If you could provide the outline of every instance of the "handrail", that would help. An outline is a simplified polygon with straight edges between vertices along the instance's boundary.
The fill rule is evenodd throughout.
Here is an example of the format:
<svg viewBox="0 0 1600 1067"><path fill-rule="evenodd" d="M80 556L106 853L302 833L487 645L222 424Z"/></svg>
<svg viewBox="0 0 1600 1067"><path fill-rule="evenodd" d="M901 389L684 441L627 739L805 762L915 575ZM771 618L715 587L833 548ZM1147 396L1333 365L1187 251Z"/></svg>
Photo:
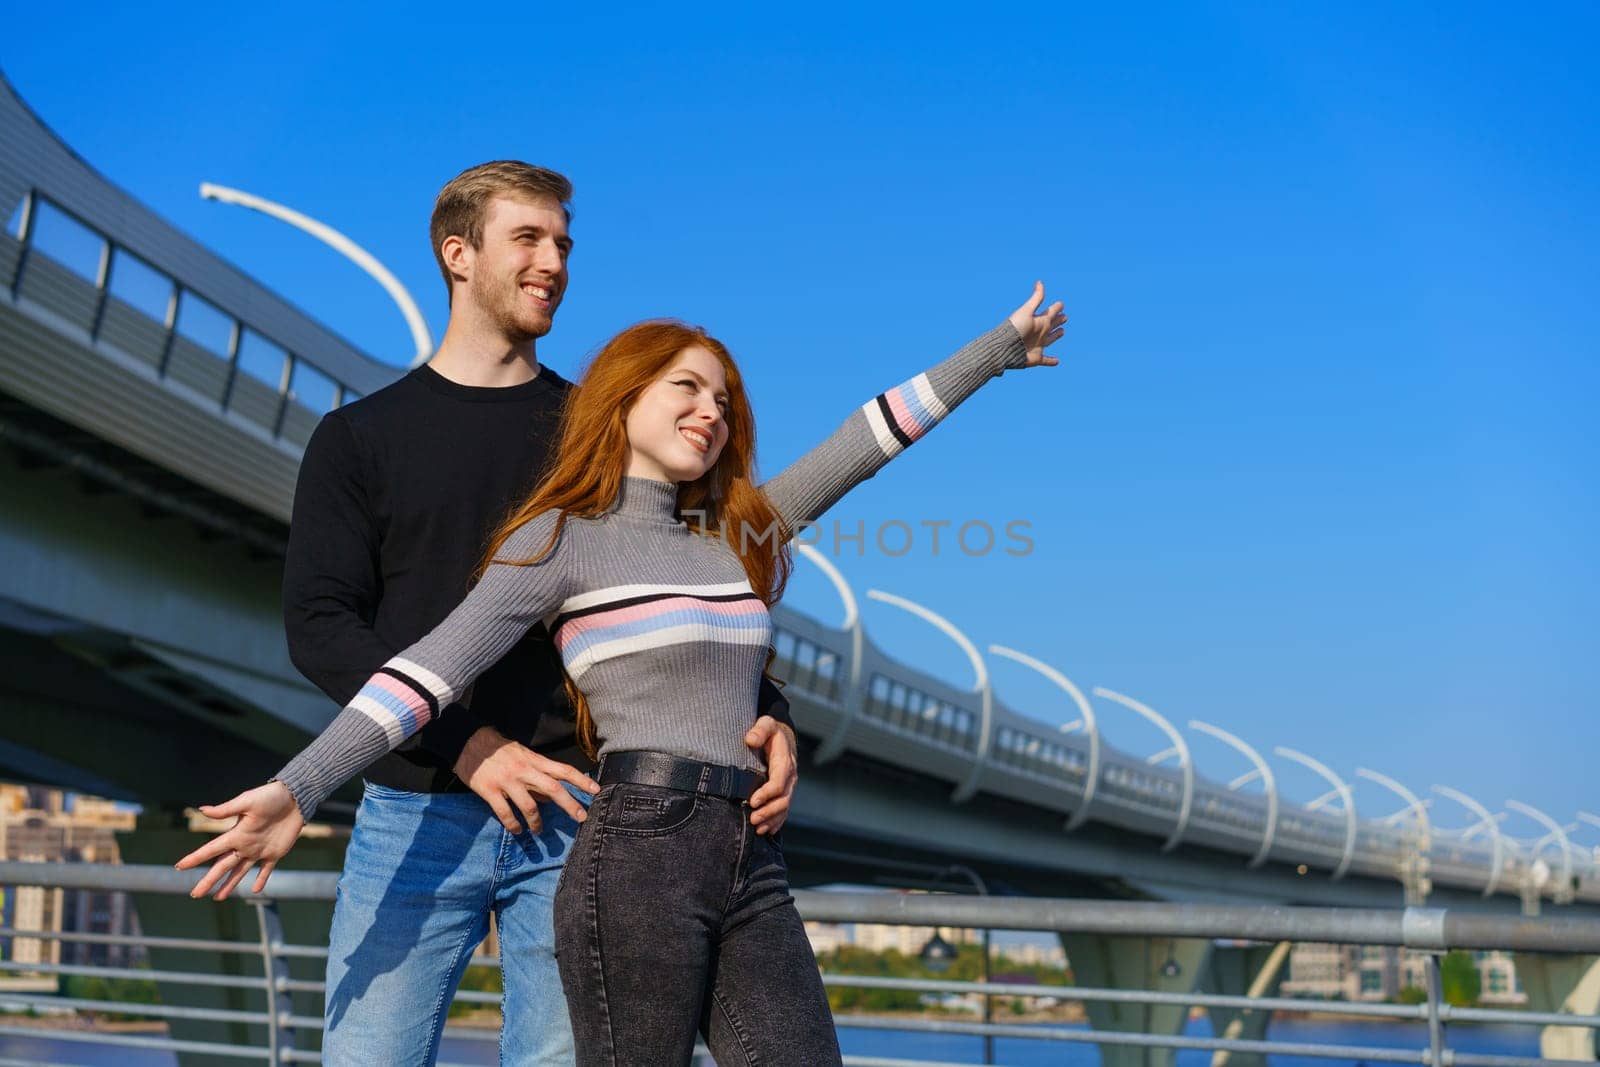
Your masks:
<svg viewBox="0 0 1600 1067"><path fill-rule="evenodd" d="M1448 949L1528 951L1566 954L1600 954L1600 919L1557 916L1533 918L1436 908L1371 909L1270 906L1266 907L984 896L823 891L798 889L792 892L801 913L812 922L853 922L1174 937L1347 943L1396 946L1437 951ZM0 885L33 885L59 888L188 894L201 872L180 872L162 866L0 861ZM275 871L264 894L240 894L240 900L332 900L339 875L335 872Z"/></svg>

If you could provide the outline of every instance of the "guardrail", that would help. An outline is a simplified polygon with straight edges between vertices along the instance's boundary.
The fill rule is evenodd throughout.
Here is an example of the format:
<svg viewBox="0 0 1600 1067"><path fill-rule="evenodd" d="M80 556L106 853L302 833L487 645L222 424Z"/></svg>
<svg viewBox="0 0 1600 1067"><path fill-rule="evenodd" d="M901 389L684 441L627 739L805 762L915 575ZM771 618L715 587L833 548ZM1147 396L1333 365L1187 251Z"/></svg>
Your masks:
<svg viewBox="0 0 1600 1067"><path fill-rule="evenodd" d="M1411 1048L1139 1033L1008 1023L928 1020L919 1018L840 1016L836 1025L1084 1044L1282 1055L1458 1067L1526 1067L1566 1061L1465 1052L1449 1047L1447 1026L1463 1023L1600 1028L1600 1016L1455 1007L1442 1001L1439 958L1447 949L1496 949L1531 953L1600 954L1600 921L1563 917L1528 919L1420 908L1389 910L1219 906L800 890L793 895L807 920L1278 943L1283 941L1400 946L1428 952L1426 1001L1416 1005L1314 1002L1316 1008L1356 1018L1415 1021L1427 1025L1427 1045ZM294 1013L291 995L323 992L322 982L290 978L289 961L326 959L325 946L286 943L278 913L280 902L332 902L337 873L276 871L268 895L243 897L237 904L193 903L196 908L243 907L254 911L259 935L254 941L148 937L0 928L0 937L131 946L252 957L259 960L259 976L1 961L0 972L147 979L166 986L207 986L244 990L261 1001L255 1010L224 1010L64 997L35 992L4 993L0 1001L41 1008L120 1013L156 1020L197 1020L252 1024L265 1028L267 1042L255 1045L93 1032L48 1032L52 1039L120 1047L198 1053L276 1064L321 1062L319 1053L297 1046L296 1035L322 1029L322 1018ZM1258 1012L1307 1010L1308 1001L1277 997L876 977L824 973L826 985L979 996L1050 997L1066 1001L1241 1009ZM198 876L161 867L0 862L0 886L34 886L179 895L187 892ZM851 1067L927 1064L931 1062L847 1055ZM457 992L457 1003L495 1006L497 993ZM41 1036L37 1030L0 1024L0 1035ZM450 1028L451 1034L493 1040L495 1035ZM478 957L473 966L499 966L496 958Z"/></svg>

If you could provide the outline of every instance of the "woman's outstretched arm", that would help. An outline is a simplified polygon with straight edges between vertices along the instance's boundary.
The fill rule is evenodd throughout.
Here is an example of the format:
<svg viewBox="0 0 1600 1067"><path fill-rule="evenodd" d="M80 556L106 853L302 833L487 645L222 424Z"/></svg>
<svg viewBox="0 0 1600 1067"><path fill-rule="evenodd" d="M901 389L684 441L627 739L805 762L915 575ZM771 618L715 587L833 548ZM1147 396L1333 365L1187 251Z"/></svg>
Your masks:
<svg viewBox="0 0 1600 1067"><path fill-rule="evenodd" d="M565 560L559 542L548 555L531 565L492 564L464 601L430 633L388 661L315 740L297 755L269 783L246 792L221 805L201 807L202 813L214 818L238 817L234 826L177 862L180 870L216 861L190 895L203 897L219 886L218 899L225 897L259 863L261 868L253 889L260 892L277 861L285 855L320 803L345 781L424 726L443 708L460 698L470 684L526 634L534 624L561 604L567 588ZM503 546L500 557L507 560L529 559L542 553L555 528L555 513L546 513L525 524ZM587 776L575 771L574 785L597 789Z"/></svg>
<svg viewBox="0 0 1600 1067"><path fill-rule="evenodd" d="M1061 337L1066 319L1059 301L1040 312L1044 297L1043 283L1036 283L1032 296L995 329L979 337L927 371L871 400L851 414L831 435L761 487L791 530L803 523L815 521L860 482L866 480L922 436L985 383L1009 369L1057 365L1060 361L1043 351Z"/></svg>

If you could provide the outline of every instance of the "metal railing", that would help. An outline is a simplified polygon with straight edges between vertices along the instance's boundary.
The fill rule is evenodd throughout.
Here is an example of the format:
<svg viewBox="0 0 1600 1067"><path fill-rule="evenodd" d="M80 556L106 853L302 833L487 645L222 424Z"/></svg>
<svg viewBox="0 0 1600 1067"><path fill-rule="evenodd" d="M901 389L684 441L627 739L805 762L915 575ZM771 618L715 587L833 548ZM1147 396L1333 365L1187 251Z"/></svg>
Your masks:
<svg viewBox="0 0 1600 1067"><path fill-rule="evenodd" d="M1449 1046L1449 1027L1466 1024L1600 1028L1600 1016L1460 1007L1444 1002L1438 960L1451 949L1600 955L1600 921L1563 917L1530 919L1422 908L1388 910L1222 906L799 890L793 895L807 920L1153 938L1188 938L1262 943L1305 942L1405 947L1427 953L1425 1002L1414 1004L1312 1002L1276 996L883 977L824 973L825 985L990 998L1047 997L1066 1002L1228 1009L1260 1012L1320 1010L1360 1019L1417 1022L1426 1026L1426 1043L1404 1047L1135 1032L1033 1024L946 1020L899 1016L838 1016L837 1026L1072 1043L1250 1054L1279 1054L1339 1060L1467 1067L1525 1067L1567 1061L1467 1052ZM279 871L266 894L230 904L194 902L197 923L204 909L247 907L255 914L258 937L252 940L93 934L0 927L0 938L110 945L254 958L260 967L255 975L0 960L0 973L145 979L163 988L206 987L241 991L260 1005L242 1010L139 1003L27 992L0 993L4 1003L42 1009L118 1013L152 1020L252 1024L267 1034L262 1043L203 1041L104 1032L49 1031L52 1040L226 1057L273 1064L320 1063L320 1055L295 1039L323 1028L321 1015L296 1014L291 996L323 993L323 982L290 977L290 961L327 959L322 945L287 943L279 914L280 904L332 901L337 874ZM0 886L33 886L175 895L186 893L198 876L161 867L0 862ZM845 1056L852 1067L930 1062L869 1056ZM499 994L461 991L456 1003L496 1006ZM494 1040L493 1032L450 1027L452 1036ZM42 1036L37 1029L0 1024L0 1035ZM477 957L472 965L498 967L497 958Z"/></svg>
<svg viewBox="0 0 1600 1067"><path fill-rule="evenodd" d="M341 375L315 358L277 341L271 328L257 324L202 290L202 285L166 273L44 191L34 187L23 198L17 236L3 235L3 257L12 264L5 285L13 299L29 299L83 328L92 343L107 340L150 367L158 380L178 383L217 405L218 410L247 419L274 439L287 438L297 447L303 446L321 414L360 395ZM100 245L94 278L85 277L36 246L37 220L46 207ZM158 277L166 288L163 314L158 320L112 293L118 267ZM224 320L226 339L216 350L185 335L185 307L195 305ZM246 348L255 341L276 365L245 367Z"/></svg>

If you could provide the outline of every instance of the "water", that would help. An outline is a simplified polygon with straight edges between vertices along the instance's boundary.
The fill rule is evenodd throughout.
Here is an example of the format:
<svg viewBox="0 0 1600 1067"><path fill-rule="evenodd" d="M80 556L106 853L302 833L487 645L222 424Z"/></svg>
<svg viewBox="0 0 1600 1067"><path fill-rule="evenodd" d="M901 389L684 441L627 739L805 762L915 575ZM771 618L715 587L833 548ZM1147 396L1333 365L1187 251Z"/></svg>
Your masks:
<svg viewBox="0 0 1600 1067"><path fill-rule="evenodd" d="M84 1067L176 1067L176 1057L170 1052L96 1046L61 1040L46 1033L24 1037L0 1036L0 1060L80 1065ZM1268 1033L1273 1040L1414 1049L1426 1048L1427 1036L1423 1023L1283 1019L1274 1021ZM962 1035L932 1034L845 1027L839 1032L844 1053L981 1064L981 1038ZM996 1038L995 1063L1007 1067L1096 1067L1099 1058L1093 1044ZM1537 1027L1459 1025L1448 1030L1449 1046L1458 1051L1504 1055L1539 1056ZM498 1062L496 1042L446 1037L441 1053L442 1061L491 1067ZM1307 1067L1356 1062L1348 1059L1271 1055L1273 1067ZM1210 1051L1179 1051L1177 1067L1208 1067ZM1197 1037L1212 1036L1206 1020L1191 1020L1184 1033ZM1061 1029L1086 1029L1084 1025L1060 1024Z"/></svg>

